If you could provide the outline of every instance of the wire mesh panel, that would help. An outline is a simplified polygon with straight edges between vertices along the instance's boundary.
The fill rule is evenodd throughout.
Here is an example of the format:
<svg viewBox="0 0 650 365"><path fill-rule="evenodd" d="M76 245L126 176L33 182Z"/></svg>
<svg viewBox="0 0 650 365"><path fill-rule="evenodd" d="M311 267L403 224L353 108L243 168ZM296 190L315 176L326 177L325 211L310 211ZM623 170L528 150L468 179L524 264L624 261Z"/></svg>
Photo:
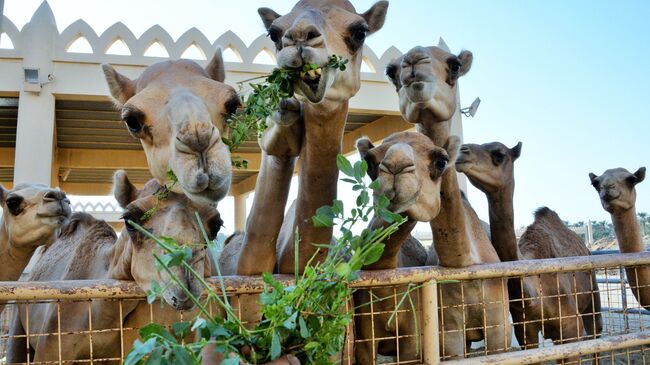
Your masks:
<svg viewBox="0 0 650 365"><path fill-rule="evenodd" d="M347 330L346 346L338 360L343 364L500 363L541 363L592 364L596 360L601 364L650 364L650 312L638 303L637 297L648 284L639 279L630 287L628 277L650 263L650 254L640 254L527 261L481 265L458 269L434 267L363 272L360 280L350 284L357 290L348 305L348 310L354 311L354 320ZM77 282L0 283L0 299L5 305L0 321L0 363L48 364L61 363L121 363L138 337L138 330L152 321L169 327L174 322L194 320L195 312L179 312L159 303L149 304L135 284L115 281L75 281ZM254 305L263 286L258 278L226 278L226 286L236 313L243 320L257 321ZM220 315L220 308L210 307L210 314ZM190 336L180 341L192 341Z"/></svg>

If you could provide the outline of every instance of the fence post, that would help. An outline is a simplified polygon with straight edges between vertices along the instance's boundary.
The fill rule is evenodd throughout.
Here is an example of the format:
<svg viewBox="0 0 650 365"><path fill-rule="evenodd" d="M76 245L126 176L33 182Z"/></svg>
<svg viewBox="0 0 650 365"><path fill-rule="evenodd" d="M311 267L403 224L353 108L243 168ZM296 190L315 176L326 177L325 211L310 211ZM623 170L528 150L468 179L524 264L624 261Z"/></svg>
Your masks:
<svg viewBox="0 0 650 365"><path fill-rule="evenodd" d="M592 248L594 243L593 236L593 231L592 222L593 221L589 220L587 222L587 230L586 235L587 245L590 249Z"/></svg>
<svg viewBox="0 0 650 365"><path fill-rule="evenodd" d="M440 364L439 341L438 301L437 294L437 283L435 280L431 280L422 287L422 315L423 319L422 323L422 337L423 359L424 363L430 365Z"/></svg>

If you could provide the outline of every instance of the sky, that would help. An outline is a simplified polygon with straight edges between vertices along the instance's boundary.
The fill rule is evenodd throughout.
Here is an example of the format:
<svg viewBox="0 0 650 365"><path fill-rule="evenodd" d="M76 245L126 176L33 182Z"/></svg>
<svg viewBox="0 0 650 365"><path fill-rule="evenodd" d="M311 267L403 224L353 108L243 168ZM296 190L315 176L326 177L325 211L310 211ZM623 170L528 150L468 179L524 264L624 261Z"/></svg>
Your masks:
<svg viewBox="0 0 650 365"><path fill-rule="evenodd" d="M601 207L596 193L589 183L588 172L600 174L608 168L623 167L631 171L650 163L650 119L647 115L650 96L650 1L560 0L458 0L454 1L410 0L392 0L383 29L367 39L367 43L378 56L393 45L403 52L417 45L436 45L439 37L443 37L454 53L466 48L474 53L474 61L471 71L459 81L462 105L467 106L478 96L482 101L475 118L464 118L464 141L474 143L498 141L510 146L523 141L522 156L515 162L516 184L514 205L516 227L532 223L532 212L539 206L548 205L567 221L610 220L609 216ZM248 0L228 1L188 0L129 1L49 0L60 31L79 18L83 19L99 34L115 22L121 21L138 36L151 26L159 24L175 39L191 27L196 27L212 41L230 29L248 44L265 31L255 9L267 5L282 14L291 8L293 1ZM21 29L39 5L40 0L5 0L4 14ZM637 211L650 212L650 181L637 185ZM470 188L469 198L480 217L487 221L487 202L481 191ZM366 11L374 1L352 0L358 12ZM232 198L220 204L222 211L232 211ZM343 191L341 196L350 197L351 193Z"/></svg>

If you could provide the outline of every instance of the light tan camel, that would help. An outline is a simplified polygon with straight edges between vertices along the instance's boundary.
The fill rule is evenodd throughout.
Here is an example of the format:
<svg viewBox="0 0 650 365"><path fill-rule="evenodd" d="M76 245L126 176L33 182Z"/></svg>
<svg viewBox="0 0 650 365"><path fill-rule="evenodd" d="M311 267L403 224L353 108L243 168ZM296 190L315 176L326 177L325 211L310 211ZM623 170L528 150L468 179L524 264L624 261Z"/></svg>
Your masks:
<svg viewBox="0 0 650 365"><path fill-rule="evenodd" d="M227 132L226 121L229 115L235 111L240 103L235 90L224 83L225 73L221 50L217 49L216 53L205 69L191 60L163 61L150 66L135 80L131 80L106 64L102 66L111 94L121 111L121 117L129 131L134 137L139 138L146 154L150 172L160 184L169 184L168 170L172 170L180 182L173 188L176 193L182 192L195 202L215 204L228 194L231 181L231 160L228 148L220 138Z"/></svg>
<svg viewBox="0 0 650 365"><path fill-rule="evenodd" d="M3 259L3 263L0 267L0 281L13 281L18 280L37 248L42 245L47 246L54 242L61 226L67 222L71 213L70 202L64 193L58 189L52 189L40 184L19 184L9 191L0 185L0 206L2 210L2 216L0 220L0 254ZM4 308L4 304L0 304L0 314Z"/></svg>
<svg viewBox="0 0 650 365"><path fill-rule="evenodd" d="M262 163L257 182L254 202L247 223L243 250L239 258L238 273L248 275L274 271L276 263L276 247L280 246L279 271L285 273L294 272L293 233L297 226L301 237L299 260L301 270L316 251L311 243L329 243L333 229L312 227L311 219L318 207L330 204L336 196L338 171L335 161L341 147L349 100L359 89L363 46L366 36L379 30L383 25L388 5L388 1L380 1L364 13L359 14L348 0L300 0L288 14L281 15L268 8L259 8L259 13L271 39L276 45L278 66L297 69L308 63L315 63L321 67L316 78L306 77L296 82L295 86L297 100L293 98L282 103L279 117L269 121L269 128L260 141L263 151ZM299 190L295 211L295 219L290 226L290 232L282 235L283 241L278 241L296 156L300 157ZM324 68L332 54L348 59L347 69L343 71Z"/></svg>
<svg viewBox="0 0 650 365"><path fill-rule="evenodd" d="M399 96L400 111L406 120L417 125L418 130L425 134L438 146L446 145L450 134L451 120L457 109L457 80L469 71L473 58L471 52L463 51L457 56L437 47L415 47L387 66L386 73L395 86ZM459 283L441 285L441 306L447 307L442 311L444 328L442 354L443 358L460 356L466 353L469 342L485 340L485 346L490 352L505 351L510 347L511 338L507 291L501 280L485 280L480 282L470 281ZM499 258L474 211L461 194L456 173L448 173L443 176L441 184L441 213L430 222L439 265L447 267L465 267L480 263L498 262ZM493 303L485 308L489 313L486 317L482 306L452 307L468 302L469 298L480 298ZM490 322L488 330L483 329L485 316Z"/></svg>
<svg viewBox="0 0 650 365"><path fill-rule="evenodd" d="M564 225L556 213L547 208L539 208L535 214L535 221L521 238L518 247L514 225L513 200L515 186L514 173L514 163L521 154L521 142L510 149L498 141L484 144L466 144L462 146L456 164L457 171L465 173L471 184L486 194L488 201L490 226L492 242L502 261L514 261L524 259L543 259L572 256L585 256L591 254L580 238ZM541 330L543 338L549 338L558 343L569 342L583 336L583 328L588 336L600 334L602 327L600 299L595 273L593 271L562 274L549 274L509 279L508 284L511 314L514 322L515 334L520 345L526 348L536 348L539 342L538 334Z"/></svg>
<svg viewBox="0 0 650 365"><path fill-rule="evenodd" d="M366 138L357 140L357 148L361 156L368 164L368 174L372 179L380 182L380 189L375 192L375 200L381 193L391 201L388 209L409 218L386 242L384 252L379 261L364 268L364 270L385 269L394 269L403 264L401 254L403 245L408 243L410 233L418 221L428 222L437 216L440 210L440 188L442 176L455 159L460 143L458 138L452 138L450 144L445 149L435 146L431 140L423 134L415 132L403 132L390 135L381 145L376 147ZM355 315L355 357L358 365L376 364L376 353L386 356L398 356L401 362L419 359L416 333L412 313L399 312L396 319L387 321L395 309L394 289L398 294L397 302L408 289L407 284L396 287L373 288L372 293L368 290L360 290L354 293ZM373 229L386 225L381 218L374 217L370 224ZM398 335L403 336L398 342L396 339L373 341L373 339L394 337ZM382 301L371 303L375 298L389 298ZM411 308L407 301L400 310ZM423 248L423 258L426 259L426 252ZM371 312L378 313L371 317Z"/></svg>
<svg viewBox="0 0 650 365"><path fill-rule="evenodd" d="M635 206L636 200L636 191L635 186L645 179L646 168L642 167L632 174L624 168L617 168L606 170L600 177L590 172L589 176L592 184L598 193L603 207L611 216L619 247L621 253L634 253L647 251L640 232ZM626 275L632 291L638 302L645 308L650 310L650 267L646 266L626 267Z"/></svg>
<svg viewBox="0 0 650 365"><path fill-rule="evenodd" d="M194 305L179 286L173 283L169 275L158 271L154 264L153 253L162 254L162 249L152 240L143 235L127 224L117 239L113 229L105 222L83 213L75 213L56 241L46 251L32 271L28 280L34 281L102 279L133 280L144 290L149 290L152 281L157 281L164 288L163 299L176 310L188 310ZM29 337L29 348L23 338L12 338L8 345L8 362L25 362L25 348L31 349L31 361L58 361L60 345L62 360L90 359L91 350L94 360L120 357L120 326L138 305L139 301L123 301L120 309L118 301L92 301L92 319L88 316L89 302L60 302L60 329L63 333L88 330L90 322L93 330L111 329L115 331L92 333L92 350L88 334L64 334L60 339L55 335ZM205 259L206 249L202 235L195 218L195 212L199 212L210 238L214 238L223 223L217 211L209 206L195 204L182 194L170 193L167 199L160 200L153 194L161 188L155 180L149 181L141 191L131 184L123 170L115 174L115 198L125 210L124 218L138 223L158 237L170 237L180 243L192 245L192 268L201 275L210 275L209 260ZM25 335L28 323L30 335L58 332L57 303L29 305L29 322L26 321L26 308L21 305L11 330L12 335ZM199 295L203 289L196 278L186 271L174 267L173 271L194 295ZM157 203L158 208L152 217L143 222L139 218ZM127 349L132 343L125 343Z"/></svg>

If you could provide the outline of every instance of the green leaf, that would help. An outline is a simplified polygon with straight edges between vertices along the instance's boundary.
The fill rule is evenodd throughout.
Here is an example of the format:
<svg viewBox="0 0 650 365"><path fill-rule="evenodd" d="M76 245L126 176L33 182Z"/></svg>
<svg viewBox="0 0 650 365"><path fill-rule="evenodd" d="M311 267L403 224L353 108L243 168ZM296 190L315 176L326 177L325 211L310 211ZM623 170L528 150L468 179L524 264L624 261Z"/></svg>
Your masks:
<svg viewBox="0 0 650 365"><path fill-rule="evenodd" d="M133 348L127 356L124 361L124 365L135 365L139 363L145 356L153 351L156 344L156 338L152 338L147 340L143 343L138 339L134 341Z"/></svg>
<svg viewBox="0 0 650 365"><path fill-rule="evenodd" d="M340 277L346 278L351 272L351 268L349 263L347 262L344 262L340 263L336 266L335 271Z"/></svg>
<svg viewBox="0 0 650 365"><path fill-rule="evenodd" d="M184 337L187 335L192 324L189 322L177 322L173 324L172 325L172 329L176 335L180 337Z"/></svg>
<svg viewBox="0 0 650 365"><path fill-rule="evenodd" d="M162 358L163 348L158 347L160 348L155 348L151 353L143 365L160 365L162 362Z"/></svg>
<svg viewBox="0 0 650 365"><path fill-rule="evenodd" d="M350 177L354 177L354 171L351 164L347 158L343 155L339 154L336 159L337 166L340 171L344 174Z"/></svg>
<svg viewBox="0 0 650 365"><path fill-rule="evenodd" d="M377 204L380 209L384 209L388 207L390 204L390 202L388 198L384 195L380 195Z"/></svg>
<svg viewBox="0 0 650 365"><path fill-rule="evenodd" d="M288 318L283 322L283 326L288 329L291 330L295 329L296 327L296 321L298 314L298 312L296 311Z"/></svg>
<svg viewBox="0 0 650 365"><path fill-rule="evenodd" d="M281 346L279 333L277 331L273 331L271 345L271 360L275 360L280 357L281 353Z"/></svg>
<svg viewBox="0 0 650 365"><path fill-rule="evenodd" d="M207 323L208 322L204 319L200 317L197 317L195 321L190 330L193 331L195 331L200 328L204 327Z"/></svg>
<svg viewBox="0 0 650 365"><path fill-rule="evenodd" d="M183 346L179 345L175 345L172 347L173 361L173 365L196 365L193 360L192 354Z"/></svg>
<svg viewBox="0 0 650 365"><path fill-rule="evenodd" d="M379 213L380 216L385 222L390 223L398 222L402 220L402 216L399 214L391 212L387 210L382 209Z"/></svg>
<svg viewBox="0 0 650 365"><path fill-rule="evenodd" d="M380 182L377 178L376 180L374 180L370 183L369 188L373 190L377 190L380 186Z"/></svg>
<svg viewBox="0 0 650 365"><path fill-rule="evenodd" d="M220 365L240 365L240 360L239 356L238 356L234 354L230 354L230 355L234 355L236 356L229 357L231 356L225 356Z"/></svg>
<svg viewBox="0 0 650 365"><path fill-rule="evenodd" d="M300 334L302 338L306 339L310 337L310 332L308 327L303 317L301 315L298 319L300 330Z"/></svg>
<svg viewBox="0 0 650 365"><path fill-rule="evenodd" d="M368 192L364 190L365 191L361 191L356 201L357 206L364 206L368 204L369 202L369 197Z"/></svg>
<svg viewBox="0 0 650 365"><path fill-rule="evenodd" d="M328 206L324 206L317 209L316 214L312 219L313 224L315 228L333 227L334 223L333 221L334 217L334 213L332 207Z"/></svg>
<svg viewBox="0 0 650 365"><path fill-rule="evenodd" d="M380 244L375 244L371 246L365 254L363 263L364 265L368 265L372 264L376 262L380 259L383 254L385 245L382 243L378 243Z"/></svg>
<svg viewBox="0 0 650 365"><path fill-rule="evenodd" d="M335 215L337 215L342 214L344 211L344 206L342 201L340 200L335 200L333 201L332 210Z"/></svg>
<svg viewBox="0 0 650 365"><path fill-rule="evenodd" d="M143 327L139 331L140 337L147 340L153 338L157 336L166 340L173 343L177 343L175 337L163 326L159 324L155 323L150 323Z"/></svg>

